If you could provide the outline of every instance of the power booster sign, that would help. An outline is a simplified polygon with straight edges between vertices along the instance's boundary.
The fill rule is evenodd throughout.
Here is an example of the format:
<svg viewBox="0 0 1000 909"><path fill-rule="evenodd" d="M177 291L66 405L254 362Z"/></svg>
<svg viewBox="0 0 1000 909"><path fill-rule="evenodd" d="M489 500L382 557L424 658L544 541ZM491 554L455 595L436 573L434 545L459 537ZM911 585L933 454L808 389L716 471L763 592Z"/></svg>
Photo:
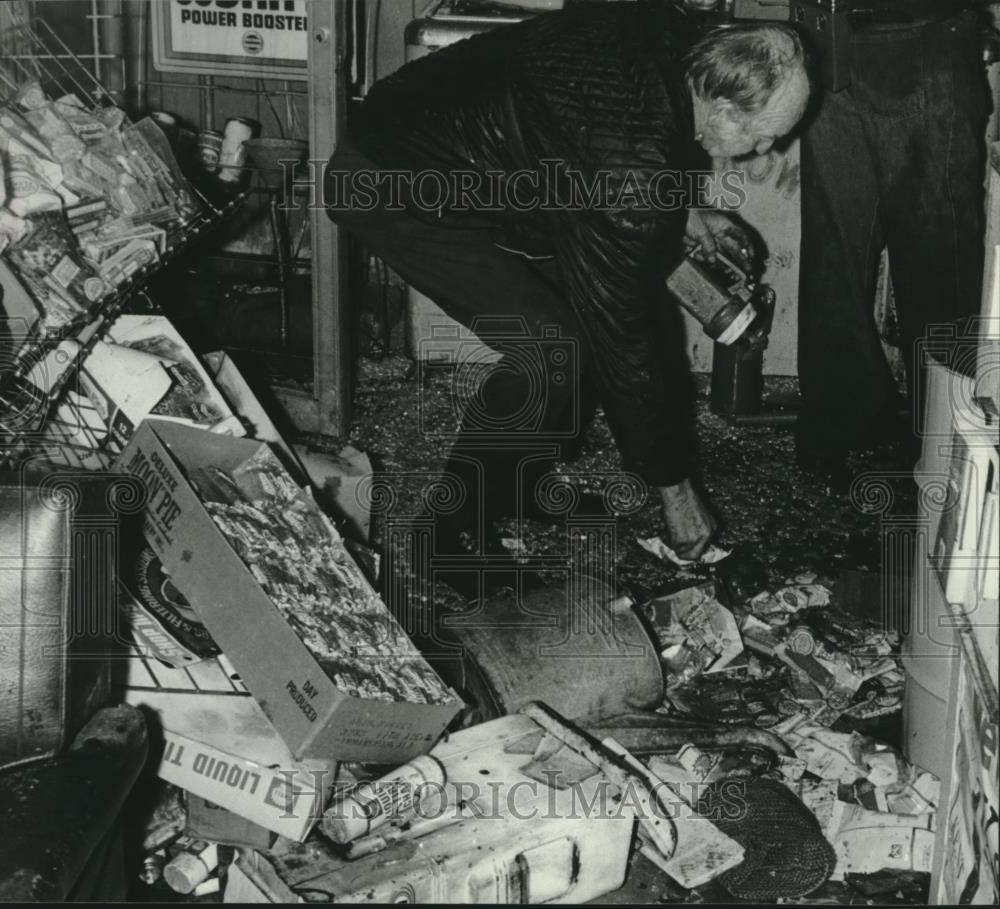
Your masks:
<svg viewBox="0 0 1000 909"><path fill-rule="evenodd" d="M161 70L242 75L256 77L271 74L287 78L304 78L308 51L308 0L168 0L164 3L152 4L155 54L154 63Z"/></svg>
<svg viewBox="0 0 1000 909"><path fill-rule="evenodd" d="M275 31L307 31L307 17L296 8L301 5L292 0L226 0L175 0L179 8L181 25L218 26L228 28L263 29Z"/></svg>

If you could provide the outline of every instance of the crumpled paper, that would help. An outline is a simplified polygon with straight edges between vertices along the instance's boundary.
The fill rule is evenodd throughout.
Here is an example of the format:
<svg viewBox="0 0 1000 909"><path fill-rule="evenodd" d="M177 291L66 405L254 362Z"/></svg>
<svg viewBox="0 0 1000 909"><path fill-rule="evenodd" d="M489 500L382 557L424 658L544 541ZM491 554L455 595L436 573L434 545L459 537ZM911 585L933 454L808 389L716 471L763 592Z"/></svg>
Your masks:
<svg viewBox="0 0 1000 909"><path fill-rule="evenodd" d="M661 560L669 561L678 566L686 566L696 564L714 564L731 555L731 550L724 550L713 544L708 547L698 560L689 560L679 557L674 550L665 544L658 535L647 539L637 538L639 545L648 552Z"/></svg>
<svg viewBox="0 0 1000 909"><path fill-rule="evenodd" d="M817 583L815 575L807 574L798 576L784 587L774 592L761 592L750 601L750 609L757 616L770 621L784 621L786 616L798 613L803 609L829 606L832 592L825 586Z"/></svg>
<svg viewBox="0 0 1000 909"><path fill-rule="evenodd" d="M667 689L672 690L689 682L702 673L718 672L728 667L743 651L743 643L734 615L702 586L695 586L652 600L643 607L644 613L653 626L660 645L664 647L661 657L667 676Z"/></svg>

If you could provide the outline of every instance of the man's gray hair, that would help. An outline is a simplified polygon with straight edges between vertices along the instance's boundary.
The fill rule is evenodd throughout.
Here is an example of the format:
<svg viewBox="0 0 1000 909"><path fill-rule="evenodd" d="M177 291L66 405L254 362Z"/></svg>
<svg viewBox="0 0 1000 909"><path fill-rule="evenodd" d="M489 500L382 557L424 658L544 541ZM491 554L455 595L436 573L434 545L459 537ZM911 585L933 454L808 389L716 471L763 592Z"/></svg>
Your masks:
<svg viewBox="0 0 1000 909"><path fill-rule="evenodd" d="M797 68L802 68L808 77L806 54L802 41L795 30L780 23L748 23L714 29L698 41L689 52L686 60L687 76L695 93L706 99L719 98L730 102L744 114L753 114L763 108L776 88Z"/></svg>

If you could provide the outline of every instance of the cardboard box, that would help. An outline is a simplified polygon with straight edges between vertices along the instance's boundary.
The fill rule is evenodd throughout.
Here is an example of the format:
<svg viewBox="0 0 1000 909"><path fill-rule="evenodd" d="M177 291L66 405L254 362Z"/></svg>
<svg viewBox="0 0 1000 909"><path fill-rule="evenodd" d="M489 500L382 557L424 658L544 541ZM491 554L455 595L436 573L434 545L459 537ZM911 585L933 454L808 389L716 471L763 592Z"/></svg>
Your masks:
<svg viewBox="0 0 1000 909"><path fill-rule="evenodd" d="M948 602L962 604L968 613L973 609L984 569L996 569L998 561L995 551L981 550L983 523L990 505L990 493L996 490L996 431L986 426L984 417L976 416L983 421L978 431L956 429L952 442L949 469L949 498L938 525L933 558ZM971 415L966 415L967 421L975 418Z"/></svg>
<svg viewBox="0 0 1000 909"><path fill-rule="evenodd" d="M299 842L304 838L321 812L333 785L336 768L334 761L297 762L225 658L212 659L181 668L172 668L151 657L136 646L118 666L122 700L144 710L155 739L163 742L157 766L158 776L269 830Z"/></svg>
<svg viewBox="0 0 1000 909"><path fill-rule="evenodd" d="M154 729L165 728L233 753L245 755L266 764L290 763L292 755L234 669L224 656L177 668L166 665L137 643L115 664L114 681L122 701L144 709Z"/></svg>
<svg viewBox="0 0 1000 909"><path fill-rule="evenodd" d="M193 838L221 844L268 850L274 841L275 833L199 796L189 792L187 798L187 821L184 833Z"/></svg>
<svg viewBox="0 0 1000 909"><path fill-rule="evenodd" d="M81 334L80 341L66 340L33 367L27 381L46 394L79 359L79 367L44 428L40 440L54 462L89 470L108 470L115 455L122 450L141 421L149 415L236 436L247 435L243 424L198 358L166 317L155 315L119 315L81 360L82 343L91 333L90 329ZM255 399L247 404L260 410Z"/></svg>
<svg viewBox="0 0 1000 909"><path fill-rule="evenodd" d="M202 360L213 381L244 427L247 437L260 441L272 443L284 459L287 467L305 479L305 471L292 448L286 444L273 422L230 356L221 350L204 354Z"/></svg>
<svg viewBox="0 0 1000 909"><path fill-rule="evenodd" d="M332 787L334 773L331 768L292 763L281 766L272 766L232 754L186 736L163 729L164 749L157 765L158 776L262 827L296 841L304 839L322 811L324 802Z"/></svg>
<svg viewBox="0 0 1000 909"><path fill-rule="evenodd" d="M310 483L320 505L327 513L345 518L359 540L369 540L371 514L362 487L370 480L372 469L367 455L349 445L336 454L312 452L302 445L288 446L231 358L224 352L211 352L202 358L215 383L246 428L248 437L271 443L289 472L303 483Z"/></svg>
<svg viewBox="0 0 1000 909"><path fill-rule="evenodd" d="M998 730L998 696L969 625L963 622L959 630L960 656L953 669L953 682L948 707L945 750L948 756L947 771L942 781L942 798L938 807L936 836L929 902L933 905L996 905L1000 894L1000 872L996 861L997 839L997 816L1000 805L998 789L998 768L1000 764L1000 734Z"/></svg>
<svg viewBox="0 0 1000 909"><path fill-rule="evenodd" d="M170 381L169 391L154 402L151 413L157 418L205 428L217 433L238 436L246 434L244 428L212 381L207 371L178 331L166 317L155 315L126 315L119 316L109 328L107 338L110 343L158 361L167 373Z"/></svg>
<svg viewBox="0 0 1000 909"><path fill-rule="evenodd" d="M116 464L119 470L138 476L147 486L145 536L181 592L197 608L210 633L237 670L297 759L309 756L347 761L401 763L428 750L462 706L455 694L436 676L379 600L347 553L336 531L308 496L297 488L265 443L228 437L169 423L145 420ZM323 604L367 596L366 610L344 611L344 634L353 634L352 641L369 644L358 636L370 631L372 649L339 655L328 674L301 638L309 633L295 614L296 630L264 588L260 562L248 567L212 516L188 477L201 471L213 476L258 476L254 482L285 484L283 495L295 490L286 507L275 509L269 499L258 517L272 523L293 511L302 528L294 546L310 555L320 543L310 537L323 534L324 558L332 559L341 588L322 591ZM379 696L356 696L350 687L362 674L370 692L378 683L414 694L409 701L387 690ZM328 622L314 623L327 633L340 634L342 630ZM267 465L265 479L252 473L261 465ZM210 503L216 515L220 504Z"/></svg>

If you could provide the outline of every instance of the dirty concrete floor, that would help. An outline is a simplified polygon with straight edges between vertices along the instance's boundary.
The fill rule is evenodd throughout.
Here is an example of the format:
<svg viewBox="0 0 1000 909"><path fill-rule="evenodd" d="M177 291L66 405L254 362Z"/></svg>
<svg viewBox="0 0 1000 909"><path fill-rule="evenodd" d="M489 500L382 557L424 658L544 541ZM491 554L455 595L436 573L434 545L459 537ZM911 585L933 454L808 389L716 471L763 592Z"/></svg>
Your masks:
<svg viewBox="0 0 1000 909"><path fill-rule="evenodd" d="M909 513L916 503L911 469L900 447L855 454L849 463L854 481L848 493L832 491L823 480L796 467L791 425L735 426L710 411L707 376L701 376L698 406L703 481L720 521L719 546L733 550L742 563L748 594L779 586L788 578L809 571L831 586L848 571L874 578L880 572L888 519ZM400 353L381 359L361 360L348 439L306 438L317 448L332 449L346 441L368 452L379 471L393 482L396 514L420 514L422 487L441 470L448 447L442 437L459 422L453 373L445 369L420 369ZM660 532L658 508L652 503L619 519L617 542L617 577L638 595L689 584L715 571L699 567L679 569L655 560L635 540ZM675 902L735 902L720 889L711 885L692 893L682 890L640 854L633 855L625 885L601 901L618 905ZM605 420L598 412L579 460L556 467L582 488L600 489L603 479L619 470L618 455ZM527 554L563 552L563 530L529 520L519 534ZM774 414L794 405L796 380L776 378L767 381L763 411ZM926 879L919 875L913 881L897 881L876 897L879 903L922 903ZM872 899L844 884L831 883L801 902L862 905ZM868 617L877 619L883 604L867 602ZM449 591L438 585L434 594L447 605ZM373 542L380 543L377 521ZM899 617L888 615L890 625Z"/></svg>
<svg viewBox="0 0 1000 909"><path fill-rule="evenodd" d="M848 493L831 490L825 481L802 470L795 464L793 436L787 418L784 425L736 426L711 412L708 399L708 376L700 376L698 404L702 481L721 525L716 542L755 567L760 583L772 587L801 572L812 572L832 582L846 569L878 572L887 518L904 514L916 503L911 467L898 447L854 454L849 461L853 482ZM453 372L444 368L418 368L401 353L380 360L364 359L360 362L349 435L344 441L311 436L301 440L328 451L347 441L365 451L394 488L397 516L422 513L421 490L442 468L447 451L447 435L459 422ZM638 545L636 538L657 535L661 528L658 508L653 501L619 519L617 535L617 568L620 579L648 592L702 573L704 569L677 569L656 560ZM599 412L588 432L583 451L576 461L557 465L557 471L581 488L596 490L621 471L618 454L605 419ZM522 528L521 541L529 554L561 551L562 530L530 520ZM794 405L796 380L776 377L766 381L763 412L789 415Z"/></svg>

